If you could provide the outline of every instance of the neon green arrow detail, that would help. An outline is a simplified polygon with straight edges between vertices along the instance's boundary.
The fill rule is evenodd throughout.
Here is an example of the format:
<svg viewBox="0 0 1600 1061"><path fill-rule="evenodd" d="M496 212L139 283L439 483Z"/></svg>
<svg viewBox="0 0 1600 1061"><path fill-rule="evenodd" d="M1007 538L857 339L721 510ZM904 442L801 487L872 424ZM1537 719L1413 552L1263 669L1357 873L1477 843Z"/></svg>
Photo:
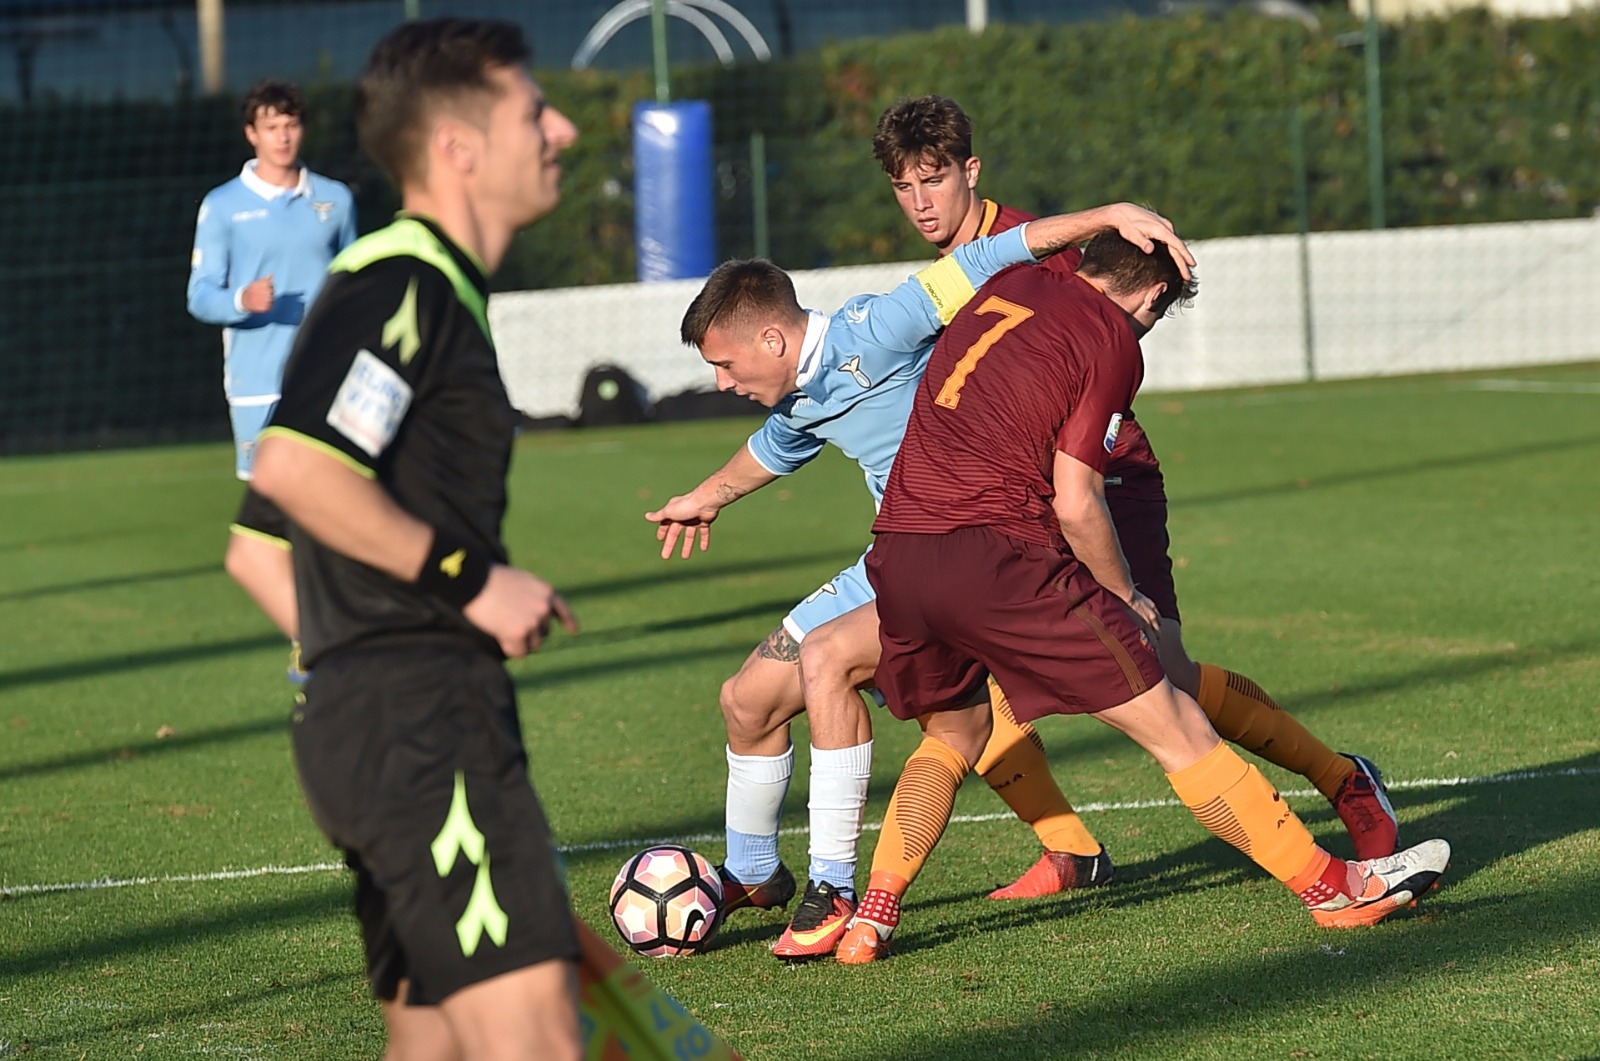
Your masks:
<svg viewBox="0 0 1600 1061"><path fill-rule="evenodd" d="M490 876L490 860L486 854L478 869L473 891L466 909L456 924L456 928L463 955L469 958L473 956L483 936L487 934L496 946L504 946L507 937L509 918L495 897Z"/></svg>
<svg viewBox="0 0 1600 1061"><path fill-rule="evenodd" d="M485 839L472 820L466 797L464 772L456 771L453 799L445 822L430 847L438 874L442 877L447 876L460 853L464 853L470 862L477 865L485 862Z"/></svg>
<svg viewBox="0 0 1600 1061"><path fill-rule="evenodd" d="M381 336L381 342L384 347L397 346L401 365L406 365L416 354L421 346L416 307L417 280L412 278L397 312L385 323Z"/></svg>
<svg viewBox="0 0 1600 1061"><path fill-rule="evenodd" d="M503 946L507 937L509 918L495 897L490 874L490 862L485 838L472 819L466 796L464 772L456 771L453 798L445 822L429 848L440 877L446 877L462 854L478 868L473 889L463 916L456 923L457 935L464 957L472 957L485 934L498 946Z"/></svg>

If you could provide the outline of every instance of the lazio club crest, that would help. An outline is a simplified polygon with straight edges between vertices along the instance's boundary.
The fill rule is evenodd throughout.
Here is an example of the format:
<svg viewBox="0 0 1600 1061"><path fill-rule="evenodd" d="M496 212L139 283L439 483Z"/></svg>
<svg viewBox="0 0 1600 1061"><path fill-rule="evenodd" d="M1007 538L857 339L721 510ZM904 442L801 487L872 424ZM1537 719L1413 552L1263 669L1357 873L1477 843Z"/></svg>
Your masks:
<svg viewBox="0 0 1600 1061"><path fill-rule="evenodd" d="M318 217L320 222L325 223L329 220L336 204L332 202L324 202L312 201L311 207Z"/></svg>
<svg viewBox="0 0 1600 1061"><path fill-rule="evenodd" d="M837 371L850 375L856 384L864 389L869 389L872 384L870 379L861 368L861 355L854 355L843 364L838 367Z"/></svg>

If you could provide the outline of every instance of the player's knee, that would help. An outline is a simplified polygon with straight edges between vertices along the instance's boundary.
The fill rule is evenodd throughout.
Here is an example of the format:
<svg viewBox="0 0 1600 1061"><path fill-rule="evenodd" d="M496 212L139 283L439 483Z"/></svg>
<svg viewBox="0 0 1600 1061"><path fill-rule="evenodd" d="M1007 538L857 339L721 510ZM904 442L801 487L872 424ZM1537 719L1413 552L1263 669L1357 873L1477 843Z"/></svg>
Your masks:
<svg viewBox="0 0 1600 1061"><path fill-rule="evenodd" d="M853 689L871 680L874 668L872 662L852 637L824 626L813 632L800 644L799 662L803 682L808 690L815 686L831 689Z"/></svg>
<svg viewBox="0 0 1600 1061"><path fill-rule="evenodd" d="M726 680L720 689L719 702L729 739L736 744L755 742L768 735L782 722L771 704L764 702L764 698L750 696L740 673Z"/></svg>

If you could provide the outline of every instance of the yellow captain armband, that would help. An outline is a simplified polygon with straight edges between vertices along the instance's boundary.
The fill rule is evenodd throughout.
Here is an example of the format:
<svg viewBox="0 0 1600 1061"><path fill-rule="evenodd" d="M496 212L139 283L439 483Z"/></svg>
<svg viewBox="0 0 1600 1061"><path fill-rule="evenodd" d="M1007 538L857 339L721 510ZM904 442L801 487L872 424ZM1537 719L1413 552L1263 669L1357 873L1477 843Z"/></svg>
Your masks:
<svg viewBox="0 0 1600 1061"><path fill-rule="evenodd" d="M947 256L915 274L915 278L928 296L934 307L941 324L948 325L957 313L976 293L971 281L953 256Z"/></svg>

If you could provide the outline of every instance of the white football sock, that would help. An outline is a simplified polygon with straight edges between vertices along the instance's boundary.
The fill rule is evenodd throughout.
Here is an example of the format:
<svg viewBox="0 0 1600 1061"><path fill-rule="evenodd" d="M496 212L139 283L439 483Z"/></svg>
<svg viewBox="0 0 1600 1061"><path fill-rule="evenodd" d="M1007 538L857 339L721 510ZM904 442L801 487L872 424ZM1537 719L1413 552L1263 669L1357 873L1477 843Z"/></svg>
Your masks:
<svg viewBox="0 0 1600 1061"><path fill-rule="evenodd" d="M726 867L735 880L751 884L763 882L777 867L777 838L782 806L793 772L794 749L791 745L782 756L741 756L727 750L728 774L725 813L728 847Z"/></svg>
<svg viewBox="0 0 1600 1061"><path fill-rule="evenodd" d="M810 837L810 877L852 892L862 817L871 773L872 741L857 746L834 750L811 748Z"/></svg>

